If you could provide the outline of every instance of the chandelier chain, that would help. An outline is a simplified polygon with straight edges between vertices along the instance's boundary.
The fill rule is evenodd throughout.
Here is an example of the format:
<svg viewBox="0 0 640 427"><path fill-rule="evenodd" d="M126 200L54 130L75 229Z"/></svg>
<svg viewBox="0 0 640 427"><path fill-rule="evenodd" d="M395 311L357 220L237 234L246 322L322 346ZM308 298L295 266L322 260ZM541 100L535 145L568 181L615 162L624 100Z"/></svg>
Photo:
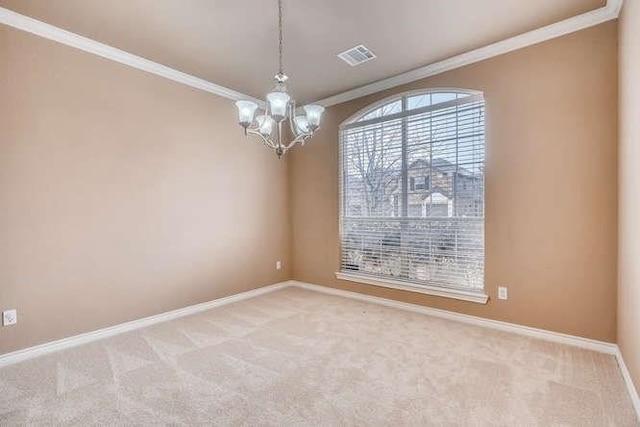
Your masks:
<svg viewBox="0 0 640 427"><path fill-rule="evenodd" d="M283 10L282 0L278 0L279 27L279 74L284 74L283 65L283 26L282 22Z"/></svg>

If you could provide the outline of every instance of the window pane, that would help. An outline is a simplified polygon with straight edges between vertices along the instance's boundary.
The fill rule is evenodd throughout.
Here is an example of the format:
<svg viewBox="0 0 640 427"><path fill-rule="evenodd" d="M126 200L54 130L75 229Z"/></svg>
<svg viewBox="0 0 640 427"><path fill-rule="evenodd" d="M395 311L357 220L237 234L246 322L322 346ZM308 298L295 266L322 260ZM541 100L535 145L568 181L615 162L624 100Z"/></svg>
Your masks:
<svg viewBox="0 0 640 427"><path fill-rule="evenodd" d="M457 99L457 93L434 93L432 96L433 100L433 102L432 100L433 105L439 104L445 102L451 101Z"/></svg>
<svg viewBox="0 0 640 427"><path fill-rule="evenodd" d="M345 216L379 217L392 216L397 215L397 197L401 183L401 162L402 128L400 119L366 126L355 131L345 131L342 137L343 145L343 170L344 190L346 207Z"/></svg>
<svg viewBox="0 0 640 427"><path fill-rule="evenodd" d="M431 106L431 94L420 94L422 95L412 96L407 98L407 108L410 110L427 106Z"/></svg>
<svg viewBox="0 0 640 427"><path fill-rule="evenodd" d="M397 113L401 112L402 104L401 100L396 100L373 110L365 114L360 118L356 121L364 121L373 119Z"/></svg>

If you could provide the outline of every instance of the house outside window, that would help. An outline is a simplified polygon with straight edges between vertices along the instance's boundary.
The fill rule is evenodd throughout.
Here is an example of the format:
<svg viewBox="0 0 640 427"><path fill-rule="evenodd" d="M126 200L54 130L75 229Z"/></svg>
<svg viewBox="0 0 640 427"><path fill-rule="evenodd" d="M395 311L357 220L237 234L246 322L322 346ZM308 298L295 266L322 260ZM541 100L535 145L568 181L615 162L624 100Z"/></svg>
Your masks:
<svg viewBox="0 0 640 427"><path fill-rule="evenodd" d="M340 130L341 202L341 272L386 281L400 282L416 288L437 288L482 294L484 285L484 101L481 92L448 90L405 94L373 106L342 125Z"/></svg>

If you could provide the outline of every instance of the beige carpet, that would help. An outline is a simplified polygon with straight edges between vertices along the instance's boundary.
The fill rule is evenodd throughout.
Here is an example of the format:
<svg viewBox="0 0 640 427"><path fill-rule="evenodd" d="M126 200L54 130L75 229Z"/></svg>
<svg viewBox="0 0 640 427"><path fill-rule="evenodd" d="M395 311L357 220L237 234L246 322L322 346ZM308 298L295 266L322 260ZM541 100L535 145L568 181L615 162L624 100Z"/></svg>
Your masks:
<svg viewBox="0 0 640 427"><path fill-rule="evenodd" d="M614 357L385 307L289 287L273 293L0 369L0 424L88 424L265 425L501 425L516 426L527 425L625 426L636 425L635 416Z"/></svg>

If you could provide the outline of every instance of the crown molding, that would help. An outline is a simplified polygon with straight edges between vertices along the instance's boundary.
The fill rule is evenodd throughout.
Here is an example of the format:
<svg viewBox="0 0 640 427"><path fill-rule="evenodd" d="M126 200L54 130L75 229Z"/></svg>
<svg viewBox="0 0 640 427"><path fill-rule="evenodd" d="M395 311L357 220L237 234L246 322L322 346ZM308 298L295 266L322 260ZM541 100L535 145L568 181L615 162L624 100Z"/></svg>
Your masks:
<svg viewBox="0 0 640 427"><path fill-rule="evenodd" d="M482 61L523 48L588 28L618 18L624 0L608 0L605 6L532 31L527 32L474 50L391 77L384 79L319 100L313 103L327 107L332 106L429 77Z"/></svg>
<svg viewBox="0 0 640 427"><path fill-rule="evenodd" d="M624 0L608 0L605 6L583 14L471 51L398 75L356 88L315 102L317 104L327 107L409 83L481 61L519 49L571 33L615 19L619 16ZM242 93L116 48L4 8L0 7L0 23L128 66L201 90L232 100L249 99L263 106L263 101Z"/></svg>
<svg viewBox="0 0 640 427"><path fill-rule="evenodd" d="M263 102L248 95L205 80L144 58L77 34L15 12L5 8L0 7L0 23L68 46L168 79L182 84L232 100L249 99L260 104Z"/></svg>
<svg viewBox="0 0 640 427"><path fill-rule="evenodd" d="M623 6L624 0L608 0L606 5L605 6L605 7L610 9L610 13L614 14L616 18L619 17L620 14Z"/></svg>

